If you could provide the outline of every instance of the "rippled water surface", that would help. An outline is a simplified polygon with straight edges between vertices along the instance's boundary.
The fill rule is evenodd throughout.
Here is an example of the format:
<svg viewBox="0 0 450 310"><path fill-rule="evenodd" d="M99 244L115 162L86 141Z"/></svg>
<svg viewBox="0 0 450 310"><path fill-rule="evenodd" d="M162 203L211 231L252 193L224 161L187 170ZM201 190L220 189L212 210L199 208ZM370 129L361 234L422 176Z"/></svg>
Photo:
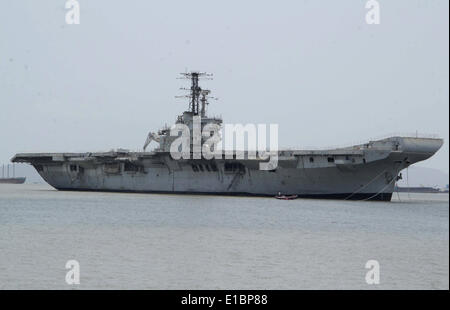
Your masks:
<svg viewBox="0 0 450 310"><path fill-rule="evenodd" d="M449 194L403 194L392 202L361 202L301 199L290 201L283 201L267 198L251 198L208 196L77 192L59 192L45 185L0 185L0 289L72 289L65 281L67 260L74 259L80 263L81 279L80 289L362 289L449 289ZM367 260L377 260L380 265L380 284L368 286L365 280Z"/></svg>

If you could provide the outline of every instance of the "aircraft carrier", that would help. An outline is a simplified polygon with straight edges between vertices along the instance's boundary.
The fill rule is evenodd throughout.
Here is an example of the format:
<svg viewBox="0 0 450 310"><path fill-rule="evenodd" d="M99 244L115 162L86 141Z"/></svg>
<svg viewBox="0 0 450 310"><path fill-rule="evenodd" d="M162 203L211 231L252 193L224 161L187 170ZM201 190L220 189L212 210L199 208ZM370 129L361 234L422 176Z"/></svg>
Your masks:
<svg viewBox="0 0 450 310"><path fill-rule="evenodd" d="M394 190L396 181L401 178L401 171L414 163L428 159L440 149L443 144L443 139L412 136L395 136L348 147L325 150L276 150L277 165L262 170L260 165L268 162L267 158L249 156L249 151L233 151L211 159L193 156L174 158L170 148L177 136L172 136L170 127L165 127L158 132L149 134L143 151L135 152L124 150L90 153L22 153L14 156L11 162L30 163L48 184L59 190L102 191L160 193L231 195L259 196L296 195L301 198L329 198L333 199L390 201ZM222 119L217 117L207 117L206 112L210 91L199 87L199 78L209 76L199 72L190 72L182 75L191 80L189 99L189 109L177 118L176 124L184 124L193 132L195 117L200 118L202 130L208 124L222 125ZM153 140L160 144L152 151L144 151ZM190 146L195 143L191 137Z"/></svg>

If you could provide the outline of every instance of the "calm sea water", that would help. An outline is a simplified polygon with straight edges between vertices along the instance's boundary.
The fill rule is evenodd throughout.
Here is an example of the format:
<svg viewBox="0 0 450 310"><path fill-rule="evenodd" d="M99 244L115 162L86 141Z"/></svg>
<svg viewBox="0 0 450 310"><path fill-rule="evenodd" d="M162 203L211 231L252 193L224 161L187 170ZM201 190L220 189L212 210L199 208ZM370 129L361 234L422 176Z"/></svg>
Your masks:
<svg viewBox="0 0 450 310"><path fill-rule="evenodd" d="M45 185L0 185L0 289L74 289L65 282L67 260L74 259L80 263L81 279L80 289L374 289L449 289L449 194L403 194L392 203L310 200L280 201L268 198L245 198L212 196L65 192L58 192ZM380 265L380 285L367 285L365 280L367 260L377 260Z"/></svg>

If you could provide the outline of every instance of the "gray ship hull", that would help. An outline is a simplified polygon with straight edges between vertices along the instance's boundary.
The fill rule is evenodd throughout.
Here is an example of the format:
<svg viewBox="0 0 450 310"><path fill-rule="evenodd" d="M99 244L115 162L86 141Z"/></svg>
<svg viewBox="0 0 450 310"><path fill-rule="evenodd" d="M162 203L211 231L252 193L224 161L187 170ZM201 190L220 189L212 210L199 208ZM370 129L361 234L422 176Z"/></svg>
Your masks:
<svg viewBox="0 0 450 310"><path fill-rule="evenodd" d="M17 154L11 161L16 162L26 162L32 164L47 183L59 190L105 191L124 192L198 194L262 196L274 196L279 193L296 195L306 198L326 198L356 200L373 200L390 201L399 173L410 165L430 157L444 144L441 139L394 137L346 148L323 151L279 151L278 167L271 171L259 170L259 159L174 160L168 152L118 152L96 153L51 153Z"/></svg>

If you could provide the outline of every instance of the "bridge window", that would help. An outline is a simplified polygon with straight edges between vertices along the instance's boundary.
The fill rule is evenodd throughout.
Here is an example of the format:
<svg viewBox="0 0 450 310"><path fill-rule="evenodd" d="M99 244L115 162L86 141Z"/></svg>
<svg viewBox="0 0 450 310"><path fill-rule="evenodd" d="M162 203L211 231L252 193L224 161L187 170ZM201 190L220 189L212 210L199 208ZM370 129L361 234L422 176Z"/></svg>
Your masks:
<svg viewBox="0 0 450 310"><path fill-rule="evenodd" d="M334 157L328 157L328 162L330 163L334 163Z"/></svg>
<svg viewBox="0 0 450 310"><path fill-rule="evenodd" d="M77 165L70 165L70 171L71 171L74 172L72 171L77 171Z"/></svg>
<svg viewBox="0 0 450 310"><path fill-rule="evenodd" d="M310 163L313 163L314 162L314 158L312 157L310 157L309 160Z"/></svg>
<svg viewBox="0 0 450 310"><path fill-rule="evenodd" d="M139 171L139 166L137 166L131 163L126 162L125 164L124 162L124 171L129 172L135 172Z"/></svg>
<svg viewBox="0 0 450 310"><path fill-rule="evenodd" d="M117 174L121 173L121 163L105 163L104 166L104 172L108 174Z"/></svg>
<svg viewBox="0 0 450 310"><path fill-rule="evenodd" d="M224 170L227 172L231 172L233 167L231 163L225 163L224 166Z"/></svg>
<svg viewBox="0 0 450 310"><path fill-rule="evenodd" d="M217 167L215 163L211 163L211 169L214 171L218 171Z"/></svg>
<svg viewBox="0 0 450 310"><path fill-rule="evenodd" d="M245 171L245 167L243 164L239 163L225 163L224 168L225 172L237 172L244 173Z"/></svg>

